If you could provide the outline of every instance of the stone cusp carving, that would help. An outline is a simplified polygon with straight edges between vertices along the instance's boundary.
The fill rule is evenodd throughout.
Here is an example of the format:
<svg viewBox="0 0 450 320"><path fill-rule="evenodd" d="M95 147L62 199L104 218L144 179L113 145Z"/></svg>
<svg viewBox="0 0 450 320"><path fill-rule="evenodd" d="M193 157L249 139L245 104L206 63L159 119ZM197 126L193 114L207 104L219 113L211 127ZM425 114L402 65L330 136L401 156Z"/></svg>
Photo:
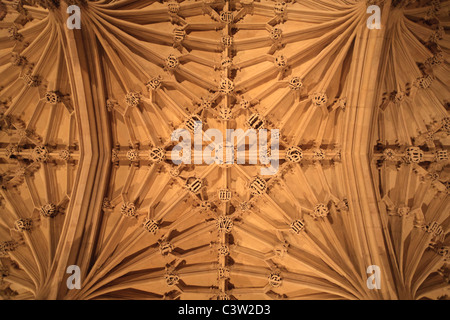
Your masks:
<svg viewBox="0 0 450 320"><path fill-rule="evenodd" d="M256 196L261 195L266 192L267 188L267 184L265 180L259 177L255 177L250 183L249 186L251 194Z"/></svg>
<svg viewBox="0 0 450 320"><path fill-rule="evenodd" d="M219 247L218 251L219 255L224 256L228 256L230 252L229 249L230 248L226 245L223 245Z"/></svg>
<svg viewBox="0 0 450 320"><path fill-rule="evenodd" d="M121 207L121 214L127 217L135 217L136 215L136 208L133 202L125 202Z"/></svg>
<svg viewBox="0 0 450 320"><path fill-rule="evenodd" d="M18 246L18 244L16 241L12 240L6 240L8 241L4 241L0 242L0 257L6 257L10 254L8 253L15 251Z"/></svg>
<svg viewBox="0 0 450 320"><path fill-rule="evenodd" d="M45 218L51 218L55 217L58 213L58 209L56 205L52 203L48 203L40 207L39 211L42 217L43 216Z"/></svg>
<svg viewBox="0 0 450 320"><path fill-rule="evenodd" d="M174 248L172 244L168 241L166 240L163 240L159 241L159 248L161 255L165 256L172 252Z"/></svg>
<svg viewBox="0 0 450 320"><path fill-rule="evenodd" d="M25 56L23 56L16 52L12 52L11 57L11 64L14 66L21 66L26 64L27 62L27 60Z"/></svg>
<svg viewBox="0 0 450 320"><path fill-rule="evenodd" d="M165 151L163 148L157 147L158 148L153 148L149 153L149 159L153 162L157 163L162 162L165 158Z"/></svg>
<svg viewBox="0 0 450 320"><path fill-rule="evenodd" d="M303 153L301 148L294 146L290 146L286 151L286 160L290 161L291 162L296 163L300 162L303 158Z"/></svg>
<svg viewBox="0 0 450 320"><path fill-rule="evenodd" d="M185 187L191 192L195 194L199 193L203 185L202 180L199 179L195 177L191 177L186 180L186 182Z"/></svg>
<svg viewBox="0 0 450 320"><path fill-rule="evenodd" d="M247 125L249 128L257 130L264 129L265 125L265 120L261 115L257 113L253 113L247 120Z"/></svg>
<svg viewBox="0 0 450 320"><path fill-rule="evenodd" d="M283 55L278 55L275 59L274 64L275 62L275 65L279 68L285 68L287 65L287 58Z"/></svg>
<svg viewBox="0 0 450 320"><path fill-rule="evenodd" d="M226 202L231 200L231 195L232 195L230 190L226 189L220 189L218 192L219 200Z"/></svg>
<svg viewBox="0 0 450 320"><path fill-rule="evenodd" d="M32 220L33 219L27 218L21 218L17 220L16 220L14 224L14 228L15 230L20 232L29 231L31 230L33 225Z"/></svg>
<svg viewBox="0 0 450 320"><path fill-rule="evenodd" d="M282 30L279 28L272 28L272 30L270 32L270 36L272 40L280 40L282 36Z"/></svg>
<svg viewBox="0 0 450 320"><path fill-rule="evenodd" d="M178 59L175 55L171 54L166 58L165 62L166 66L169 70L171 70L177 68L179 64L179 60Z"/></svg>
<svg viewBox="0 0 450 320"><path fill-rule="evenodd" d="M30 87L37 87L41 84L41 80L40 76L32 74L30 71L23 76L23 79L26 85Z"/></svg>
<svg viewBox="0 0 450 320"><path fill-rule="evenodd" d="M14 25L15 26L9 27L7 31L8 31L8 38L12 41L23 41L23 36L19 31L18 27Z"/></svg>
<svg viewBox="0 0 450 320"><path fill-rule="evenodd" d="M422 150L418 147L410 147L406 149L405 154L405 160L409 163L418 163L422 161L423 159L424 154Z"/></svg>
<svg viewBox="0 0 450 320"><path fill-rule="evenodd" d="M274 272L270 274L268 278L269 285L274 288L277 288L281 286L282 284L282 279L281 275L278 272Z"/></svg>
<svg viewBox="0 0 450 320"><path fill-rule="evenodd" d="M281 15L285 14L287 5L286 6L286 2L276 2L274 6L274 11L276 15Z"/></svg>
<svg viewBox="0 0 450 320"><path fill-rule="evenodd" d="M143 224L144 229L150 233L155 234L159 229L158 223L154 220L152 219L146 218Z"/></svg>
<svg viewBox="0 0 450 320"><path fill-rule="evenodd" d="M59 92L57 91L48 91L47 93L46 91L45 98L46 102L50 104L56 104L60 102L61 100L61 96Z"/></svg>
<svg viewBox="0 0 450 320"><path fill-rule="evenodd" d="M230 120L232 116L232 112L230 108L225 107L221 107L219 111L219 115L222 120Z"/></svg>
<svg viewBox="0 0 450 320"><path fill-rule="evenodd" d="M219 232L229 233L232 231L233 225L233 220L226 216L221 216L216 219L216 226Z"/></svg>
<svg viewBox="0 0 450 320"><path fill-rule="evenodd" d="M180 279L179 280L179 276L173 273L167 273L165 276L165 280L167 285L170 286L174 286L178 284Z"/></svg>
<svg viewBox="0 0 450 320"><path fill-rule="evenodd" d="M224 279L229 279L230 277L230 270L228 268L224 267L219 267L218 270L218 278L219 280Z"/></svg>
<svg viewBox="0 0 450 320"><path fill-rule="evenodd" d="M312 102L314 106L321 106L326 105L327 101L328 103L328 98L326 94L326 93L321 92L323 93L314 93L311 98Z"/></svg>
<svg viewBox="0 0 450 320"><path fill-rule="evenodd" d="M224 11L220 12L220 21L226 24L230 24L233 23L234 17L234 16L233 12L229 11Z"/></svg>
<svg viewBox="0 0 450 320"><path fill-rule="evenodd" d="M185 121L185 125L189 131L190 130L191 132L195 132L194 131L202 126L202 121L200 117L198 115L194 114L193 114Z"/></svg>
<svg viewBox="0 0 450 320"><path fill-rule="evenodd" d="M305 223L301 220L296 220L292 222L290 226L291 231L292 231L296 234L300 234L301 232L305 230Z"/></svg>
<svg viewBox="0 0 450 320"><path fill-rule="evenodd" d="M326 154L325 156L325 151L322 149L318 148L313 150L313 159L318 161L323 160L325 160Z"/></svg>
<svg viewBox="0 0 450 320"><path fill-rule="evenodd" d="M233 81L227 78L223 78L225 79L222 79L219 85L219 91L224 94L230 94L234 89L234 85Z"/></svg>
<svg viewBox="0 0 450 320"><path fill-rule="evenodd" d="M434 79L433 76L429 75L426 75L422 77L416 79L414 83L415 86L421 89L426 89L430 87Z"/></svg>
<svg viewBox="0 0 450 320"><path fill-rule="evenodd" d="M174 28L173 32L173 36L174 42L181 42L185 39L186 35L186 31L184 29L180 28Z"/></svg>
<svg viewBox="0 0 450 320"><path fill-rule="evenodd" d="M59 151L58 155L61 160L66 161L70 160L70 151L68 149L64 149Z"/></svg>
<svg viewBox="0 0 450 320"><path fill-rule="evenodd" d="M161 83L162 77L158 76L153 78L148 81L147 80L146 86L148 90L156 90L160 88L161 87Z"/></svg>
<svg viewBox="0 0 450 320"><path fill-rule="evenodd" d="M434 221L433 221L426 225L425 224L424 229L427 233L431 233L434 237L439 238L444 236L444 230L442 226L438 222Z"/></svg>
<svg viewBox="0 0 450 320"><path fill-rule="evenodd" d="M134 149L130 149L129 151L128 149L126 156L129 161L137 161L139 158L139 154L138 150Z"/></svg>
<svg viewBox="0 0 450 320"><path fill-rule="evenodd" d="M289 80L289 88L292 90L299 90L303 87L303 83L299 77L294 77Z"/></svg>
<svg viewBox="0 0 450 320"><path fill-rule="evenodd" d="M230 36L223 36L221 39L222 45L225 47L231 47L233 43L233 38Z"/></svg>
<svg viewBox="0 0 450 320"><path fill-rule="evenodd" d="M1 21L6 17L7 13L7 7L1 0L0 3L0 21Z"/></svg>
<svg viewBox="0 0 450 320"><path fill-rule="evenodd" d="M328 208L325 204L317 204L313 209L311 215L314 219L323 218L327 217L329 213L329 209Z"/></svg>
<svg viewBox="0 0 450 320"><path fill-rule="evenodd" d="M125 97L125 102L128 107L136 107L139 105L141 97L140 93L130 91L129 93L128 91Z"/></svg>

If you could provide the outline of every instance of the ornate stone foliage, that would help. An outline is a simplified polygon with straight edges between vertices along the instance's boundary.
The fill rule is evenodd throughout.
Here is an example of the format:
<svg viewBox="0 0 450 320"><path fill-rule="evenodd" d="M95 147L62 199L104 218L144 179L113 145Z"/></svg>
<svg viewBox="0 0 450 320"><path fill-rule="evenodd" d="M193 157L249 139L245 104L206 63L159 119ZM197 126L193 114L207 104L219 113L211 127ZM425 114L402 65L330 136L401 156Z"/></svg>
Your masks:
<svg viewBox="0 0 450 320"><path fill-rule="evenodd" d="M396 160L396 155L395 151L390 148L388 148L383 151L383 155L385 160L392 161Z"/></svg>
<svg viewBox="0 0 450 320"><path fill-rule="evenodd" d="M118 102L116 100L112 99L107 99L106 104L107 109L110 113L111 112L118 106Z"/></svg>
<svg viewBox="0 0 450 320"><path fill-rule="evenodd" d="M228 268L223 267L219 267L218 272L218 278L219 280L224 279L229 279L230 277L230 272Z"/></svg>
<svg viewBox="0 0 450 320"><path fill-rule="evenodd" d="M233 43L233 38L230 36L223 36L221 40L222 40L222 43L224 47L231 47Z"/></svg>
<svg viewBox="0 0 450 320"><path fill-rule="evenodd" d="M102 209L106 211L106 210L110 210L114 208L112 204L111 205L111 200L108 198L104 198L103 201L102 205Z"/></svg>

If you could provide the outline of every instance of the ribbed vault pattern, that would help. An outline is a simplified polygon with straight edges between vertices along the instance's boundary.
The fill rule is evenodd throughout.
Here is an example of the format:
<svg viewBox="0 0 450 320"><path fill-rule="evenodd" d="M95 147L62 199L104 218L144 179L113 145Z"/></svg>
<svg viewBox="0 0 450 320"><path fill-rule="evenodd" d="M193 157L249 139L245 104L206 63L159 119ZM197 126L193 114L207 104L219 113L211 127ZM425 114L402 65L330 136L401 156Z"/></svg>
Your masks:
<svg viewBox="0 0 450 320"><path fill-rule="evenodd" d="M67 1L27 1L2 2L7 13L0 22L1 123L0 140L1 203L0 226L1 295L5 298L130 299L352 299L445 298L448 290L449 173L448 61L449 39L446 33L450 1L378 1L383 10L383 30L370 30L366 27L368 2L352 0L254 1ZM193 120L201 120L204 129L240 129L280 129L280 169L274 176L262 176L259 171L264 165L206 164L176 165L171 161L172 131L182 128L192 129ZM67 30L65 8L72 3L82 7L82 30ZM68 291L65 282L67 265L81 266L82 289ZM373 263L382 267L382 290L368 290L366 268ZM259 154L270 157L270 139L268 148ZM359 168L367 168L363 176L358 175Z"/></svg>

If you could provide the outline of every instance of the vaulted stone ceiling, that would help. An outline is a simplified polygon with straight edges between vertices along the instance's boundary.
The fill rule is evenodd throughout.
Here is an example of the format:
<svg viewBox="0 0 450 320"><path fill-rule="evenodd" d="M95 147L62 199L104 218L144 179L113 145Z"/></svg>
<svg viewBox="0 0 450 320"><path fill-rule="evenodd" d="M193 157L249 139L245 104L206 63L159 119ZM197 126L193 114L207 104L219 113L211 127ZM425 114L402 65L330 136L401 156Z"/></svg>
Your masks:
<svg viewBox="0 0 450 320"><path fill-rule="evenodd" d="M255 1L146 1L138 0L96 1L2 0L0 4L0 174L1 191L0 214L0 296L6 299L440 299L449 295L449 167L448 152L450 143L448 37L450 1L365 1L349 0ZM273 176L260 175L263 164L173 164L171 133L178 128L191 128L195 119L202 120L203 129L280 129L280 170ZM382 29L367 29L367 7L373 3L381 7ZM373 264L381 268L381 290L368 290L366 269ZM81 29L70 30L66 25L68 4L81 7ZM67 290L67 269L71 265L80 266L82 289Z"/></svg>

